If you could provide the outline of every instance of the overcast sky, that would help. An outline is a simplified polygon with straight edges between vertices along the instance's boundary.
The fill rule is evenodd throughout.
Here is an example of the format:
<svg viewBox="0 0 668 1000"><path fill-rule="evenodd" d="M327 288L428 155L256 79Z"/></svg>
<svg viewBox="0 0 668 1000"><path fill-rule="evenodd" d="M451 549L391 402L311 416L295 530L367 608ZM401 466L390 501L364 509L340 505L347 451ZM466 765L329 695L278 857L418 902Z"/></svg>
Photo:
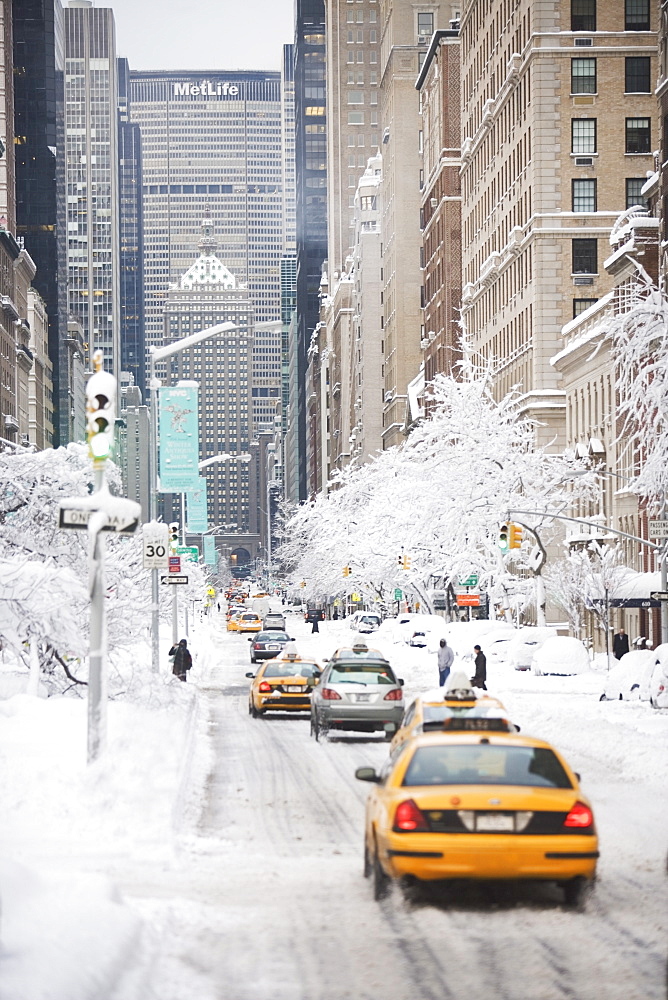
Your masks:
<svg viewBox="0 0 668 1000"><path fill-rule="evenodd" d="M131 69L145 70L150 69L260 69L277 70L281 69L282 45L294 40L294 0L95 0L95 7L111 7L114 11L116 24L117 54L128 58Z"/></svg>

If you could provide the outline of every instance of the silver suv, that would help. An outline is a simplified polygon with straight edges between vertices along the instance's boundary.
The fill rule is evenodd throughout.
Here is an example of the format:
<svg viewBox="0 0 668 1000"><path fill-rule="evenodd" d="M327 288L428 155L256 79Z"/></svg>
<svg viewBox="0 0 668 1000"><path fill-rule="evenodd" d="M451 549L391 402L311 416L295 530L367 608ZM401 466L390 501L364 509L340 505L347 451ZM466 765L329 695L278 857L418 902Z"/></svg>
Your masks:
<svg viewBox="0 0 668 1000"><path fill-rule="evenodd" d="M332 730L371 732L385 732L387 739L391 739L400 723L404 711L403 679L397 678L389 663L385 660L368 656L353 655L346 657L340 649L326 666L319 684L313 691L311 705L311 734L318 741L320 736Z"/></svg>

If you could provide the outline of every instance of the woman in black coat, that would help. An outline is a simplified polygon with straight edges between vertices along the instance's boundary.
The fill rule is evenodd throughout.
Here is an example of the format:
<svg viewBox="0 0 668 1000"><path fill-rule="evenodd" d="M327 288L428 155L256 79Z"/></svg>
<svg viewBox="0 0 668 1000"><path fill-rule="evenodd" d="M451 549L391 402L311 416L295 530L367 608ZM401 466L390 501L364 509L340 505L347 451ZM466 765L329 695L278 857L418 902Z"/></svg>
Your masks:
<svg viewBox="0 0 668 1000"><path fill-rule="evenodd" d="M185 682L187 671L191 669L192 665L192 658L190 652L187 648L187 639L181 639L179 644L171 647L168 655L173 656L173 672L180 680Z"/></svg>

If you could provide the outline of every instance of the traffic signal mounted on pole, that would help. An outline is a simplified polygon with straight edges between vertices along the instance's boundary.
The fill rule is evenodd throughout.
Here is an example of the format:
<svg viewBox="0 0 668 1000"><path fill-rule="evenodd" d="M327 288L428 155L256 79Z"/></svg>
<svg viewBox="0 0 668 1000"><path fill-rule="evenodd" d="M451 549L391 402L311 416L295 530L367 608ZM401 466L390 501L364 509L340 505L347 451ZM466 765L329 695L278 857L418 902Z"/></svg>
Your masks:
<svg viewBox="0 0 668 1000"><path fill-rule="evenodd" d="M411 557L405 554L402 558L402 568L405 570L410 570L411 566Z"/></svg>
<svg viewBox="0 0 668 1000"><path fill-rule="evenodd" d="M511 549L516 549L521 548L523 537L523 531L522 527L514 523L510 523L509 528L509 543L508 547Z"/></svg>
<svg viewBox="0 0 668 1000"><path fill-rule="evenodd" d="M178 522L171 522L169 525L169 536L170 548L174 549L179 543L179 532L180 526Z"/></svg>
<svg viewBox="0 0 668 1000"><path fill-rule="evenodd" d="M88 381L86 387L87 436L90 457L97 462L101 462L110 457L113 445L116 414L116 401L117 385L116 378L110 373L102 370L103 357L102 351L96 351L94 359L95 371Z"/></svg>
<svg viewBox="0 0 668 1000"><path fill-rule="evenodd" d="M343 576L348 576L351 574L351 570L349 566L344 566L342 572L343 572Z"/></svg>
<svg viewBox="0 0 668 1000"><path fill-rule="evenodd" d="M499 530L498 541L498 545L502 553L509 551L509 524L502 524Z"/></svg>

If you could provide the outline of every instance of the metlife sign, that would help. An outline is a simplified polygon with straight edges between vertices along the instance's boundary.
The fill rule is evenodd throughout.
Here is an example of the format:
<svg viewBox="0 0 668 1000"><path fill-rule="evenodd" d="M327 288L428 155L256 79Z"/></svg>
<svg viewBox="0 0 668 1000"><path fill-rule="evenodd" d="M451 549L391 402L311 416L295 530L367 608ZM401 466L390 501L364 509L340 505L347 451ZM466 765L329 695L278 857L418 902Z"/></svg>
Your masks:
<svg viewBox="0 0 668 1000"><path fill-rule="evenodd" d="M193 82L175 82L173 85L173 98L184 97L215 98L238 97L240 92L239 86L228 81L219 81L213 82L204 78L204 80Z"/></svg>

